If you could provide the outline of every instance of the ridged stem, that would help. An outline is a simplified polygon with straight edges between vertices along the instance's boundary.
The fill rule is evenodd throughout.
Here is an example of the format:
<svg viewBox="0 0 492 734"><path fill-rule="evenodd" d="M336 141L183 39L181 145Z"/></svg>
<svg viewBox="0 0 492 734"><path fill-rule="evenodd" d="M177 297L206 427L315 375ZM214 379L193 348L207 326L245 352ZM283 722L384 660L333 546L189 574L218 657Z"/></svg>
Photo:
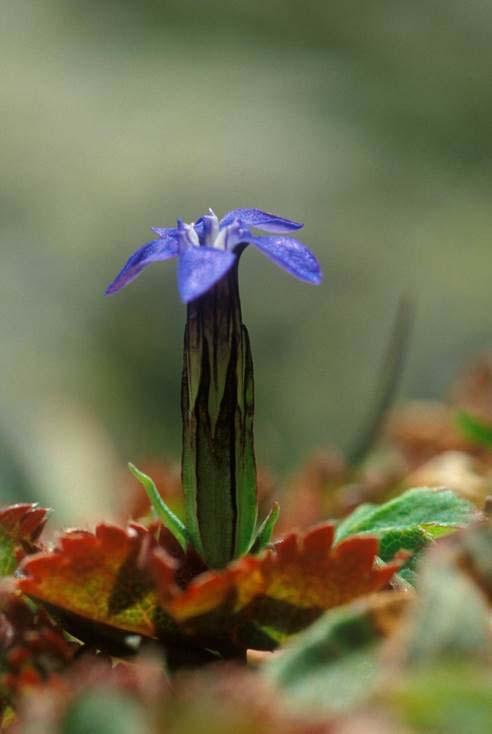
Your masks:
<svg viewBox="0 0 492 734"><path fill-rule="evenodd" d="M236 264L226 276L202 297L188 304L184 346L182 393L183 442L182 475L186 507L186 523L196 549L211 568L219 568L248 551L254 539L257 515L256 472L253 429L254 407L254 389L253 366L248 332L242 323Z"/></svg>

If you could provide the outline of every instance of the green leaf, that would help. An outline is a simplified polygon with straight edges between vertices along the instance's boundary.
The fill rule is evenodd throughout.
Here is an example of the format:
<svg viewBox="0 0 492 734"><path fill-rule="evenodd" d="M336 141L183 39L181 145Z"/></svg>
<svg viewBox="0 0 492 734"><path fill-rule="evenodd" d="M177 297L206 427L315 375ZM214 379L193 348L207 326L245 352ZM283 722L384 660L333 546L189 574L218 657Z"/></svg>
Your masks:
<svg viewBox="0 0 492 734"><path fill-rule="evenodd" d="M256 537L251 550L252 553L259 553L267 546L270 541L280 513L280 507L278 502L274 502L269 513L259 526L256 532Z"/></svg>
<svg viewBox="0 0 492 734"><path fill-rule="evenodd" d="M363 505L339 524L335 539L339 541L350 535L368 532L372 533L383 534L389 530L406 530L421 526L432 535L433 527L437 532L439 528L453 528L463 526L469 523L476 513L474 507L468 502L447 489L416 488L410 490L382 505Z"/></svg>
<svg viewBox="0 0 492 734"><path fill-rule="evenodd" d="M470 441L484 446L488 448L492 448L492 424L483 421L464 411L459 411L456 416L456 421L458 426L465 437Z"/></svg>
<svg viewBox="0 0 492 734"><path fill-rule="evenodd" d="M336 536L337 543L350 535L361 534L372 534L380 539L379 555L383 561L390 560L399 550L406 550L415 555L435 539L469 523L476 514L475 507L449 490L443 489L417 488L409 490L398 497L382 505L366 504L361 505L338 525ZM409 582L414 583L413 569L416 562L415 557L410 559L400 573Z"/></svg>
<svg viewBox="0 0 492 734"><path fill-rule="evenodd" d="M168 506L160 495L153 480L141 471L130 462L128 465L130 471L133 475L142 485L146 492L154 512L157 517L170 531L185 551L187 547L191 542L191 539L187 529L183 523L173 512Z"/></svg>
<svg viewBox="0 0 492 734"><path fill-rule="evenodd" d="M471 567L462 554L476 544L485 546L488 541L483 528L472 527L459 537L436 548L424 558L419 575L417 602L412 613L405 622L405 635L398 640L401 647L393 662L399 664L386 690L381 691L383 699L412 729L422 733L433 732L437 734L483 734L492 730L492 689L490 685L490 661L492 657L492 645L490 635L490 611L484 595L475 582L477 567ZM491 558L489 553L486 564L489 574L492 567Z"/></svg>
<svg viewBox="0 0 492 734"><path fill-rule="evenodd" d="M374 513L380 506L373 503L364 503L357 506L350 515L341 520L337 527L336 536L337 541L341 540L345 537L359 532L359 527L363 527L367 518L372 518Z"/></svg>
<svg viewBox="0 0 492 734"><path fill-rule="evenodd" d="M476 567L469 576L462 566L461 548L470 549L470 540L484 529L471 528L464 534L436 547L426 554L419 575L418 594L382 593L330 611L283 649L282 655L264 664L264 673L282 689L291 705L296 709L338 714L363 706L370 701L383 701L407 723L421 727L420 731L440 734L489 731L473 727L473 705L477 706L476 720L482 724L491 718L490 672L484 675L492 655L489 618L490 614L485 597L474 581ZM468 670L474 685L465 677ZM389 635L389 646L382 647ZM453 714L442 711L449 706ZM454 695L448 696L447 684ZM489 554L487 568L492 568ZM460 682L460 669L465 678Z"/></svg>
<svg viewBox="0 0 492 734"><path fill-rule="evenodd" d="M460 562L462 566L468 569L473 578L478 584L491 603L492 601L492 520L489 516L486 521L474 526L460 536L460 544L459 546L461 555Z"/></svg>
<svg viewBox="0 0 492 734"><path fill-rule="evenodd" d="M345 711L366 701L378 686L378 653L383 637L383 626L378 623L378 613L394 615L401 609L402 597L394 594L379 594L377 603L374 597L361 600L328 612L284 649L281 656L274 658L263 666L263 672L283 690L294 708L337 713Z"/></svg>
<svg viewBox="0 0 492 734"><path fill-rule="evenodd" d="M444 547L440 547L426 557L421 565L417 587L418 601L411 619L407 625L404 657L406 664L410 667L448 663L454 661L460 662L466 660L486 660L492 655L492 649L489 631L489 612L485 597L474 582L457 564L453 552Z"/></svg>
<svg viewBox="0 0 492 734"><path fill-rule="evenodd" d="M385 699L392 710L403 719L404 723L412 727L411 731L423 734L486 734L492 730L492 688L490 684L490 670L473 666L469 664L457 663L415 671L411 676L403 676Z"/></svg>
<svg viewBox="0 0 492 734"><path fill-rule="evenodd" d="M100 734L134 734L147 731L142 708L134 701L119 693L107 692L89 692L73 702L63 720L60 730L63 734L92 734L96 732Z"/></svg>

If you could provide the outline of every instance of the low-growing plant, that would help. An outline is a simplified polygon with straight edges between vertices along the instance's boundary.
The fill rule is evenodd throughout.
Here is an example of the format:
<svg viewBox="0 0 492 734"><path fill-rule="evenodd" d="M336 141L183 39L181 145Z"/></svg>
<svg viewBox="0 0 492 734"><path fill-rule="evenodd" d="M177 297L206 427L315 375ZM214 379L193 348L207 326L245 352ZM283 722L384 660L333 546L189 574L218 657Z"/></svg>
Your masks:
<svg viewBox="0 0 492 734"><path fill-rule="evenodd" d="M182 467L183 511L173 509L151 477L130 463L130 470L148 496L150 512L122 526L103 521L93 530L62 531L54 544L44 538L47 510L26 503L4 508L0 513L0 688L2 729L26 733L133 732L311 732L388 731L485 732L492 719L490 613L492 566L492 528L487 518L468 500L447 488L392 489L381 502L354 502L352 512L335 521L321 514L311 528L274 535L280 507L277 502L260 518L254 445L254 386L252 353L239 298L238 265L246 246L253 245L292 276L312 284L321 283L321 271L315 255L292 235L302 224L255 209L236 209L219 220L212 211L188 225L179 220L175 228L154 228L157 237L134 253L106 292L111 295L132 281L152 262L177 258L178 291L186 307L181 401L183 436ZM358 471L349 468L336 491L350 497Z"/></svg>

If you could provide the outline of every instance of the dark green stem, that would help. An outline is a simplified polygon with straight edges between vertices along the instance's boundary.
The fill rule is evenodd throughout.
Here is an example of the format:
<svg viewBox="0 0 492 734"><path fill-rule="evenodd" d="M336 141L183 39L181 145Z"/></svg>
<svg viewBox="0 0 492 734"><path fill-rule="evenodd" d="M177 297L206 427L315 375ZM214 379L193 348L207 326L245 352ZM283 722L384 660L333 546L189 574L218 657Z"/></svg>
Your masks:
<svg viewBox="0 0 492 734"><path fill-rule="evenodd" d="M188 305L185 335L182 390L183 445L182 472L188 530L196 548L210 567L223 568L230 560L247 552L253 542L257 517L256 476L253 429L254 403L253 365L247 329L242 325L237 265L206 294Z"/></svg>

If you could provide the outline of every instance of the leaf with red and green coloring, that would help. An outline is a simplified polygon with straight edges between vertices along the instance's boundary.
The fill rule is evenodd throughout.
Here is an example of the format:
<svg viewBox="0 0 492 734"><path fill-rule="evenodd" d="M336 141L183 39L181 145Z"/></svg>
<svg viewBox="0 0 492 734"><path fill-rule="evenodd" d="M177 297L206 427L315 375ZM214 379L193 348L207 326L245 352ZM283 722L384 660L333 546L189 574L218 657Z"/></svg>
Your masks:
<svg viewBox="0 0 492 734"><path fill-rule="evenodd" d="M352 537L333 547L334 525L328 524L313 529L302 537L294 534L288 535L271 549L259 556L246 556L223 570L203 574L192 581L182 593L170 598L165 583L162 587L159 582L158 559L154 567L163 605L187 633L211 640L227 639L234 645L259 649L273 649L290 635L308 626L326 610L382 588L387 584L401 563L395 562L382 566L375 566L378 543L377 539L370 537Z"/></svg>
<svg viewBox="0 0 492 734"><path fill-rule="evenodd" d="M13 505L0 509L0 576L7 576L13 574L22 559L28 554L39 550L36 543L43 529L47 519L48 511L34 504L24 503Z"/></svg>
<svg viewBox="0 0 492 734"><path fill-rule="evenodd" d="M398 567L398 563L375 567L378 540L370 537L352 537L333 547L334 526L326 525L313 529L303 537L289 535L260 556L246 556L223 570L205 572L196 559L184 553L166 529L132 524L127 530L104 524L97 527L95 533L72 531L62 536L56 550L28 558L21 567L25 577L19 581L19 588L28 595L93 623L170 641L185 637L191 638L195 646L212 648L225 652L239 648L273 649L288 636L306 627L326 610L384 587Z"/></svg>
<svg viewBox="0 0 492 734"><path fill-rule="evenodd" d="M99 524L94 533L78 530L65 533L60 539L56 549L48 553L41 553L26 560L21 568L25 577L19 580L19 587L23 592L37 599L88 620L138 634L153 637L165 631L171 634L176 627L171 619L159 608L154 582L146 562L147 554L158 547L163 555L161 566L161 585L174 586L180 548L163 526L146 528L132 523L126 530L110 524Z"/></svg>

